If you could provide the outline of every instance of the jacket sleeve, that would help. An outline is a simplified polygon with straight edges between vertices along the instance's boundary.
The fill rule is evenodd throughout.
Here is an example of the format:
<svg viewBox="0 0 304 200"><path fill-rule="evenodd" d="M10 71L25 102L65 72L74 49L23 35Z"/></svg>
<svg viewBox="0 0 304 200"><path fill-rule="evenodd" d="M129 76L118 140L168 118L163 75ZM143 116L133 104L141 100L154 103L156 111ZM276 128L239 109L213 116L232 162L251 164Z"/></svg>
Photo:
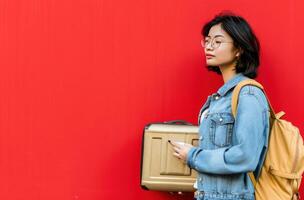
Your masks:
<svg viewBox="0 0 304 200"><path fill-rule="evenodd" d="M241 173L242 172L254 171L257 166L266 138L264 134L264 130L267 122L267 109L258 101L261 101L256 94L245 94L240 94L236 118L233 131L236 137L237 142L235 146L226 147L210 150L203 149L199 147L192 147L188 153L186 161L188 166L195 169L196 171L204 173L223 174Z"/></svg>

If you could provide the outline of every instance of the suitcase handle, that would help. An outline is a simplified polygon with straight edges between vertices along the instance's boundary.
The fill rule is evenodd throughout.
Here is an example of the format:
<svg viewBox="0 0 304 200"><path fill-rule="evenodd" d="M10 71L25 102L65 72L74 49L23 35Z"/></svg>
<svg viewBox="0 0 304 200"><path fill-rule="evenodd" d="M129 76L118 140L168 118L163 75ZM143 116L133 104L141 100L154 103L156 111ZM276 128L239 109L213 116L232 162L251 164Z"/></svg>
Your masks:
<svg viewBox="0 0 304 200"><path fill-rule="evenodd" d="M188 125L192 125L192 124L184 120L172 120L170 121L166 121L163 123L168 124L179 124Z"/></svg>

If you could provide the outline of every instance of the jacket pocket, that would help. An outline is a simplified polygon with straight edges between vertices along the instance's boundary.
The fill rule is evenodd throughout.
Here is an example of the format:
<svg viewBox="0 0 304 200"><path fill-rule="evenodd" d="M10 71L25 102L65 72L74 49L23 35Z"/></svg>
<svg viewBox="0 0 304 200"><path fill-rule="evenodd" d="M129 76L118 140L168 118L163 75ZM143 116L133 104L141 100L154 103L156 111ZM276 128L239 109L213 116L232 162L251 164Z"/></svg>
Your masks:
<svg viewBox="0 0 304 200"><path fill-rule="evenodd" d="M212 143L218 147L223 147L228 146L231 144L234 121L234 118L232 114L230 113L213 113L215 114L209 116L211 121L209 135L210 133L210 139Z"/></svg>

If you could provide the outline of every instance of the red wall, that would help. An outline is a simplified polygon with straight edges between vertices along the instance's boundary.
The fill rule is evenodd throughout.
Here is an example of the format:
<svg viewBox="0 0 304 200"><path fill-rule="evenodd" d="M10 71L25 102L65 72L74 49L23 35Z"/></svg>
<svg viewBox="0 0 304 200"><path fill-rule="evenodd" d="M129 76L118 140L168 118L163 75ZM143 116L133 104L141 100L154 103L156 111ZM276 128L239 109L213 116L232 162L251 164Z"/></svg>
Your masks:
<svg viewBox="0 0 304 200"><path fill-rule="evenodd" d="M304 71L303 63L304 29L302 25L304 17L303 13L304 5L303 1L297 0L270 1L258 0L253 1L231 0L208 1L200 0L185 1L177 0L28 0L0 0L0 7L0 200L95 200L121 198L126 199L192 199L192 194L179 197L160 192L143 191L139 186L142 129L148 122L183 119L196 124L198 113L208 94L216 91L223 83L221 77L206 70L203 50L200 45L200 30L202 25L222 9L229 9L244 16L252 26L261 42L262 54L259 80L264 84L274 107L277 111L283 110L287 113L286 117L303 131L303 112L304 85L302 78Z"/></svg>

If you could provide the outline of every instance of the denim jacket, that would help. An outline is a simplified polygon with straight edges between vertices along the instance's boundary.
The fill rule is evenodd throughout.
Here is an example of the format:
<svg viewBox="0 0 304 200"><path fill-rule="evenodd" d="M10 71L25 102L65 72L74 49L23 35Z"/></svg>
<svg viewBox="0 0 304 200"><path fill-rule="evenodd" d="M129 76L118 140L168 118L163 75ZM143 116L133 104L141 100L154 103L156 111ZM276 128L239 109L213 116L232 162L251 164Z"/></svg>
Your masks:
<svg viewBox="0 0 304 200"><path fill-rule="evenodd" d="M253 171L256 178L258 178L264 161L266 152L268 147L269 119L270 112L267 100L262 90L256 86L250 85L243 86L240 92L236 117L233 117L231 109L231 100L233 88L241 81L248 78L241 73L238 73L219 88L217 92L209 96L200 111L198 120L199 126L199 145L190 149L187 156L186 162L189 167L197 171L198 175L197 180L197 190L199 194L196 199L212 200L243 199L254 200L254 186L246 172ZM207 108L209 108L202 123L200 124L201 113Z"/></svg>

